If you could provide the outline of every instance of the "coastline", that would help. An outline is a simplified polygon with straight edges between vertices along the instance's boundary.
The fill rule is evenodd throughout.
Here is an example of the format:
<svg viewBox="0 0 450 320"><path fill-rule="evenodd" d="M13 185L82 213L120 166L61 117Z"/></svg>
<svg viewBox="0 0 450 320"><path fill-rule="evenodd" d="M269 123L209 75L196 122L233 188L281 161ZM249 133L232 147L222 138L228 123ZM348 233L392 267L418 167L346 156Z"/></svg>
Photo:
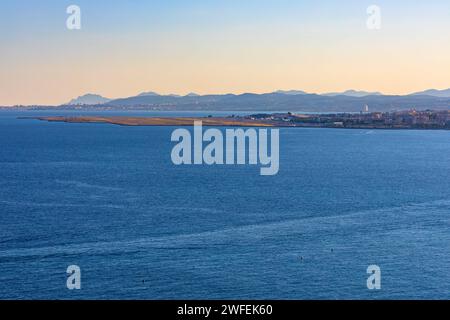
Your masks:
<svg viewBox="0 0 450 320"><path fill-rule="evenodd" d="M18 119L34 119L42 121L53 122L80 123L101 123L125 126L193 126L195 121L202 121L202 126L217 126L240 127L277 127L276 123L268 121L250 120L242 118L230 118L208 117L124 117L120 116L100 117L87 116L77 117L69 117L62 116L58 117L22 117Z"/></svg>
<svg viewBox="0 0 450 320"><path fill-rule="evenodd" d="M140 117L118 116L56 116L34 117L20 117L17 119L31 119L50 122L81 123L100 123L124 126L193 126L196 121L201 121L203 126L230 127L263 127L296 128L325 128L348 129L387 130L450 130L450 126L447 117L448 113L446 111L445 118L438 121L419 121L423 115L422 113L410 113L407 114L407 119L404 113L396 114L394 119L391 114L382 114L378 113L357 115L341 114L310 115L286 113L278 114L259 114L245 116L209 117ZM433 113L430 113L432 118L437 115Z"/></svg>

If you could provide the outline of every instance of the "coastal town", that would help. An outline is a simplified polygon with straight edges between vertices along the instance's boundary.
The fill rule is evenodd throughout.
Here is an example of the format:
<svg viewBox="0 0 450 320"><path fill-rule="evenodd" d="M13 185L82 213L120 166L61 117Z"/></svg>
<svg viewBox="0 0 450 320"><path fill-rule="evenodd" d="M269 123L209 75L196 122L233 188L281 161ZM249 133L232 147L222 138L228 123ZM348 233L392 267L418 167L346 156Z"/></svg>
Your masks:
<svg viewBox="0 0 450 320"><path fill-rule="evenodd" d="M418 111L414 110L391 112L378 112L342 113L320 114L296 114L292 113L260 114L256 114L246 117L251 120L266 121L277 123L283 126L304 127L350 128L388 129L450 129L450 110L440 111L434 111L430 110L422 111Z"/></svg>
<svg viewBox="0 0 450 320"><path fill-rule="evenodd" d="M264 113L248 115L233 115L221 117L208 116L204 117L141 117L119 116L81 116L69 117L65 116L41 117L32 117L35 119L53 122L86 123L105 123L128 126L193 126L195 121L201 121L204 126L233 127L297 127L359 129L431 129L450 130L450 110L442 111L436 111L428 110L424 111L410 110L408 111L388 112L384 113L380 112L340 113L320 113L308 114L304 113L298 114L289 112L285 113Z"/></svg>

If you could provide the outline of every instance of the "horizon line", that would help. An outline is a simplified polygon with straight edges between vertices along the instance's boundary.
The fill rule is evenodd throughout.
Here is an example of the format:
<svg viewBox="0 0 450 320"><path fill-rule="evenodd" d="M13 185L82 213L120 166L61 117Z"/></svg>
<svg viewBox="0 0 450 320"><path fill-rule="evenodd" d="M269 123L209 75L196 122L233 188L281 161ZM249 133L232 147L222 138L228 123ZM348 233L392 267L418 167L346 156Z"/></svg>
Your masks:
<svg viewBox="0 0 450 320"><path fill-rule="evenodd" d="M443 91L450 90L450 86L449 88L438 89L434 88L430 88L418 91L407 93L390 93L386 94L380 91L372 91L361 89L348 89L341 91L309 92L299 89L279 89L268 92L254 92L248 91L216 93L200 93L193 91L186 93L162 93L155 91L142 91L134 95L111 98L99 93L88 92L69 99L69 101L58 104L22 104L4 105L0 104L0 107L5 108L42 106L55 107L67 105L70 105L70 101L90 95L95 95L111 101L136 97L145 94L154 94L155 96L168 97L170 96L180 98L187 97L190 95L196 95L200 97L214 95L232 95L236 96L248 94L260 95L281 93L298 92L300 93L297 95L318 95L320 96L332 94L338 96L350 92L369 93L368 95L361 97L361 98L373 95L384 96L405 96L418 94L427 91ZM106 102L102 104L109 103Z"/></svg>

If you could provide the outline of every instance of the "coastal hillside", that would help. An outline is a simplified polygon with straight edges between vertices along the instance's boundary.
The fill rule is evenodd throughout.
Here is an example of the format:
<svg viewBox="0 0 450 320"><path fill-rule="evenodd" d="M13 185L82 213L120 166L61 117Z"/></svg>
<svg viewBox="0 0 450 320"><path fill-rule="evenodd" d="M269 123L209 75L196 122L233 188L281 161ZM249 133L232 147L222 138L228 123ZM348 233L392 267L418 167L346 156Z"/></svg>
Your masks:
<svg viewBox="0 0 450 320"><path fill-rule="evenodd" d="M270 111L335 112L357 112L365 110L367 105L370 111L393 111L414 109L419 110L445 110L450 108L450 97L446 98L423 95L394 96L386 95L350 96L342 95L332 96L313 94L293 94L279 93L257 94L248 93L237 95L232 94L220 95L190 95L186 96L162 95L144 95L114 100L101 104L84 106L90 108L160 110L166 110L219 111ZM64 105L59 108L74 108L70 105Z"/></svg>

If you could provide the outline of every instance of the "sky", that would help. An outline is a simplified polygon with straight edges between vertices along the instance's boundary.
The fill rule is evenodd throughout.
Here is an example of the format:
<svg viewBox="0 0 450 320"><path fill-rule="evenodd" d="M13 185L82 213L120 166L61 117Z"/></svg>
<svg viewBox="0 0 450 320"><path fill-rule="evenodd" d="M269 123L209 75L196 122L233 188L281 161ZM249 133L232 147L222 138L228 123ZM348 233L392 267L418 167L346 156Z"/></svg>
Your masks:
<svg viewBox="0 0 450 320"><path fill-rule="evenodd" d="M432 88L441 89L450 88L450 0L321 0L103 0L0 0L0 105L57 105L87 93L95 93L110 98L126 97L149 91L155 91L162 94L213 93L259 93L293 89L316 93L332 92L350 89L382 92L386 94L403 94ZM70 30L65 26L69 15L66 10L69 5L78 5L81 10L81 30ZM367 7L377 5L381 11L380 29L369 29Z"/></svg>

